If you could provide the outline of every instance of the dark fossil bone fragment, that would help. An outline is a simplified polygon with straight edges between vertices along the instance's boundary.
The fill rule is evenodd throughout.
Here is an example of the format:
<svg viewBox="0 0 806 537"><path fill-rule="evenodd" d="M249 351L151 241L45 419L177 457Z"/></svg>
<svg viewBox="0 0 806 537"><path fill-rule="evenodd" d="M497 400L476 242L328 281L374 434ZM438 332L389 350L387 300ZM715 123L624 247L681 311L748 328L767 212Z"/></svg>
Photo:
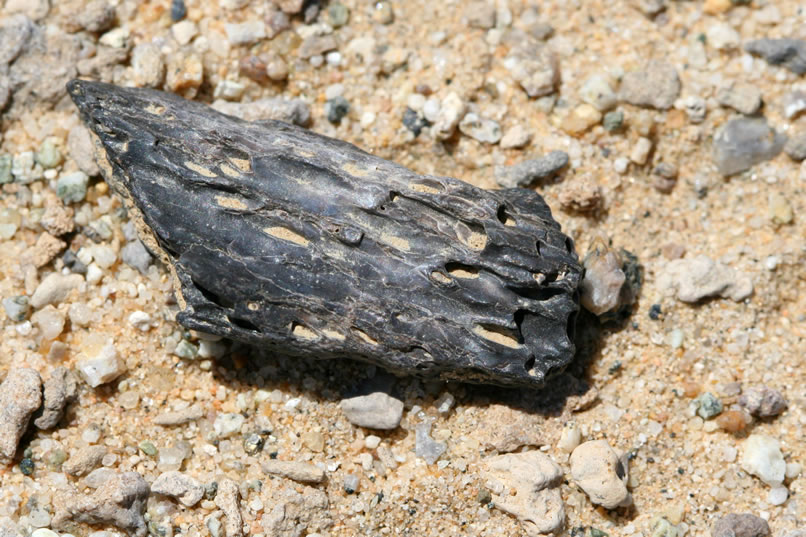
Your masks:
<svg viewBox="0 0 806 537"><path fill-rule="evenodd" d="M544 200L532 191L521 189L487 191L453 178L420 175L345 143L278 121L247 122L217 112L205 105L162 92L74 80L67 87L94 139L103 176L124 201L145 244L172 269L181 310L176 319L186 327L258 345L291 355L324 358L348 357L372 362L394 371L472 382L541 387L549 375L563 369L574 356L573 331L578 306L577 289L582 271L570 239L561 232Z"/></svg>

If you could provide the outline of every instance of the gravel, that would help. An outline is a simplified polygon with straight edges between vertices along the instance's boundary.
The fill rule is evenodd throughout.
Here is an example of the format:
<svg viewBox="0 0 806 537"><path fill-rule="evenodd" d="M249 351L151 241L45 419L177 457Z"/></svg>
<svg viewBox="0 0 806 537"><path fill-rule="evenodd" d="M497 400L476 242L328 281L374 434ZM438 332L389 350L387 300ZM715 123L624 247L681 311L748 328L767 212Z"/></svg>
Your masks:
<svg viewBox="0 0 806 537"><path fill-rule="evenodd" d="M499 145L503 149L520 149L528 145L532 138L532 133L521 125L517 124L506 131L502 137Z"/></svg>
<svg viewBox="0 0 806 537"><path fill-rule="evenodd" d="M53 369L44 384L43 395L43 404L38 416L34 419L34 424L37 428L45 430L54 428L63 417L66 406L76 400L78 396L77 380L72 372L62 365Z"/></svg>
<svg viewBox="0 0 806 537"><path fill-rule="evenodd" d="M290 99L281 97L261 99L247 103L240 103L217 100L211 105L220 112L249 121L255 121L271 119L283 121L302 126L308 126L311 120L311 113L308 105L300 99Z"/></svg>
<svg viewBox="0 0 806 537"><path fill-rule="evenodd" d="M760 110L762 103L761 91L755 86L751 84L739 82L733 82L717 90L716 100L722 105L733 109L745 115L754 115Z"/></svg>
<svg viewBox="0 0 806 537"><path fill-rule="evenodd" d="M745 50L751 53L762 57L769 63L773 65L780 65L799 75L806 73L806 40L802 40L789 38L764 38L751 41L745 44Z"/></svg>
<svg viewBox="0 0 806 537"><path fill-rule="evenodd" d="M247 45L256 43L266 38L266 24L261 20L253 20L240 23L228 23L224 25L227 37L230 43L234 45Z"/></svg>
<svg viewBox="0 0 806 537"><path fill-rule="evenodd" d="M495 144L499 142L502 136L500 125L496 121L478 116L477 114L471 112L465 115L458 125L460 131L464 134L480 142L490 144Z"/></svg>
<svg viewBox="0 0 806 537"><path fill-rule="evenodd" d="M792 134L784 147L784 151L793 161L800 162L806 159L806 130Z"/></svg>
<svg viewBox="0 0 806 537"><path fill-rule="evenodd" d="M558 172L567 166L569 162L569 155L562 151L553 151L542 157L528 160L509 166L496 166L495 171L496 182L503 188L526 187L536 182L550 179Z"/></svg>
<svg viewBox="0 0 806 537"><path fill-rule="evenodd" d="M616 309L621 305L622 290L626 281L626 276L622 269L622 262L620 256L602 241L597 241L582 261L586 272L580 285L580 301L583 307L597 316Z"/></svg>
<svg viewBox="0 0 806 537"><path fill-rule="evenodd" d="M751 414L762 418L766 418L776 416L785 411L788 407L788 403L782 394L778 391L763 385L745 389L739 399L738 403Z"/></svg>
<svg viewBox="0 0 806 537"><path fill-rule="evenodd" d="M786 136L777 132L767 124L766 120L762 118L736 118L729 121L715 133L713 145L713 158L719 172L726 176L733 175L747 170L756 164L772 159L781 152L786 142Z"/></svg>
<svg viewBox="0 0 806 537"><path fill-rule="evenodd" d="M113 473L108 479L90 495L63 494L63 507L56 512L53 521L53 527L58 528L66 526L69 521L91 524L107 524L120 528L135 537L144 537L147 533L147 526L143 517L149 493L149 486L138 472Z"/></svg>
<svg viewBox="0 0 806 537"><path fill-rule="evenodd" d="M218 491L215 498L215 503L218 508L222 510L226 518L224 527L226 537L239 537L243 535L243 520L239 505L240 494L238 485L231 479L226 478L218 481Z"/></svg>
<svg viewBox="0 0 806 537"><path fill-rule="evenodd" d="M770 436L761 434L751 434L743 443L740 462L741 468L750 474L757 476L764 482L771 486L780 485L784 480L786 469L786 463L783 457L778 440Z"/></svg>
<svg viewBox="0 0 806 537"><path fill-rule="evenodd" d="M750 514L740 514L730 513L720 518L712 528L711 533L711 537L768 537L771 533L767 521L757 516Z"/></svg>
<svg viewBox="0 0 806 537"><path fill-rule="evenodd" d="M169 471L161 474L152 484L150 488L152 493L159 494L175 498L186 507L192 507L202 500L205 491L204 486L191 476L182 473L178 471Z"/></svg>
<svg viewBox="0 0 806 537"><path fill-rule="evenodd" d="M325 474L323 470L311 463L303 462L272 460L266 460L261 463L262 470L268 474L281 476L301 483L322 483L325 479Z"/></svg>
<svg viewBox="0 0 806 537"><path fill-rule="evenodd" d="M518 82L529 97L540 97L554 93L560 77L559 63L553 52L546 46L532 39L527 39L522 41L513 48L503 62L504 67L509 71L514 81Z"/></svg>
<svg viewBox="0 0 806 537"><path fill-rule="evenodd" d="M88 474L101 464L103 458L108 452L106 447L101 445L91 445L82 448L73 453L67 461L63 463L62 470L67 474L74 477L80 477Z"/></svg>
<svg viewBox="0 0 806 537"><path fill-rule="evenodd" d="M340 407L348 421L354 425L371 429L390 430L398 427L402 418L404 406L403 402L383 392L375 392L370 394L344 399L340 403Z"/></svg>
<svg viewBox="0 0 806 537"><path fill-rule="evenodd" d="M563 526L565 518L565 511L560 490L563 474L559 466L548 456L538 451L529 451L521 453L500 455L484 459L481 465L481 474L492 494L492 502L495 507L519 519L522 523L527 535L533 536L555 532Z"/></svg>
<svg viewBox="0 0 806 537"><path fill-rule="evenodd" d="M57 194L65 204L82 202L86 196L89 179L88 175L81 171L61 175L57 182Z"/></svg>
<svg viewBox="0 0 806 537"><path fill-rule="evenodd" d="M135 239L135 240L128 242L121 250L120 254L122 261L133 268L134 268L144 275L148 273L148 269L153 260L151 255L143 244L139 239Z"/></svg>
<svg viewBox="0 0 806 537"><path fill-rule="evenodd" d="M442 101L436 120L434 123L432 130L436 139L444 141L452 137L461 119L465 116L466 104L458 94L454 92L450 92Z"/></svg>
<svg viewBox="0 0 806 537"><path fill-rule="evenodd" d="M22 367L12 367L0 386L0 466L5 466L11 463L16 452L18 444L26 430L31 417L41 404L42 400L42 383L39 373L34 369Z"/></svg>
<svg viewBox="0 0 806 537"><path fill-rule="evenodd" d="M76 368L81 377L90 387L94 388L113 381L126 372L126 365L120 357L113 341L110 339L90 356L86 356L76 363Z"/></svg>
<svg viewBox="0 0 806 537"><path fill-rule="evenodd" d="M788 119L794 119L806 110L806 92L802 91L794 91L786 94L783 98L782 103L784 116Z"/></svg>
<svg viewBox="0 0 806 537"><path fill-rule="evenodd" d="M664 110L672 107L680 94L681 84L677 72L673 65L661 61L651 60L644 70L630 72L625 74L620 85L618 96L621 101L638 106Z"/></svg>
<svg viewBox="0 0 806 537"><path fill-rule="evenodd" d="M585 102L590 104L600 111L605 112L617 106L618 98L611 85L609 80L604 76L600 75L595 75L585 81L580 90L580 98Z"/></svg>
<svg viewBox="0 0 806 537"><path fill-rule="evenodd" d="M430 435L432 422L427 420L415 426L415 452L416 456L422 458L427 464L432 465L447 451L447 444L434 440Z"/></svg>
<svg viewBox="0 0 806 537"><path fill-rule="evenodd" d="M703 254L693 258L671 260L662 268L657 280L656 285L662 294L669 296L675 296L678 300L688 303L694 303L708 297L719 296L738 301L744 300L753 293L753 284L750 277L720 263L714 261Z"/></svg>
<svg viewBox="0 0 806 537"><path fill-rule="evenodd" d="M595 440L586 442L578 446L572 453L570 459L571 473L575 482L588 496L592 503L602 506L608 510L631 504L631 497L626 485L628 477L627 471L621 459L605 440Z"/></svg>

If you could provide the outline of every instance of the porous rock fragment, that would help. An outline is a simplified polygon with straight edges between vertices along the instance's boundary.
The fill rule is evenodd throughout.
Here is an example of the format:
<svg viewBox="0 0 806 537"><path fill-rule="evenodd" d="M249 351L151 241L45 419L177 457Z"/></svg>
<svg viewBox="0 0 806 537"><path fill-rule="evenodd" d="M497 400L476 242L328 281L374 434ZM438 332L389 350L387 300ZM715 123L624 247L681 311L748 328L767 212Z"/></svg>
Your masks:
<svg viewBox="0 0 806 537"><path fill-rule="evenodd" d="M534 536L553 532L562 527L565 515L560 488L563 474L559 466L546 455L538 451L531 451L521 453L493 456L482 461L482 473L486 486L491 490L494 507L516 517L522 523L527 535Z"/></svg>
<svg viewBox="0 0 806 537"><path fill-rule="evenodd" d="M55 427L64 415L64 411L67 405L76 400L78 393L77 382L75 377L71 371L63 366L59 366L52 371L49 377L44 383L43 397L44 401L38 417L34 419L34 424L37 428L45 430Z"/></svg>
<svg viewBox="0 0 806 537"><path fill-rule="evenodd" d="M215 504L223 511L226 518L225 529L226 537L239 537L243 535L243 519L239 505L240 494L238 486L232 479L222 479L218 484L218 490L215 499Z"/></svg>
<svg viewBox="0 0 806 537"><path fill-rule="evenodd" d="M628 475L627 469L624 462L609 445L605 439L586 442L578 446L571 454L570 461L572 477L577 484L588 496L592 502L608 509L613 509L631 504L631 496L626 486Z"/></svg>
<svg viewBox="0 0 806 537"><path fill-rule="evenodd" d="M706 297L720 296L737 301L743 300L752 294L753 284L749 276L721 263L716 262L704 255L700 255L694 258L678 259L666 263L658 277L657 286L662 293L668 296L676 296L679 301L690 303L694 303Z"/></svg>
<svg viewBox="0 0 806 537"><path fill-rule="evenodd" d="M374 393L344 399L340 402L340 406L346 417L352 424L365 428L388 430L397 428L401 420L404 406L403 402L383 392L372 392Z"/></svg>
<svg viewBox="0 0 806 537"><path fill-rule="evenodd" d="M0 387L0 467L10 464L17 450L18 443L24 434L31 416L40 406L42 399L42 383L40 375L35 369L22 367L12 367L8 372Z"/></svg>
<svg viewBox="0 0 806 537"><path fill-rule="evenodd" d="M204 495L205 489L196 479L189 475L176 471L169 471L161 474L151 485L151 492L175 498L186 507L191 507L197 504L201 500Z"/></svg>
<svg viewBox="0 0 806 537"><path fill-rule="evenodd" d="M139 473L135 472L114 473L90 495L65 494L62 500L62 506L57 510L52 522L53 527L59 528L70 521L91 524L108 524L119 528L136 537L145 537L147 528L143 515L150 490L148 485Z"/></svg>

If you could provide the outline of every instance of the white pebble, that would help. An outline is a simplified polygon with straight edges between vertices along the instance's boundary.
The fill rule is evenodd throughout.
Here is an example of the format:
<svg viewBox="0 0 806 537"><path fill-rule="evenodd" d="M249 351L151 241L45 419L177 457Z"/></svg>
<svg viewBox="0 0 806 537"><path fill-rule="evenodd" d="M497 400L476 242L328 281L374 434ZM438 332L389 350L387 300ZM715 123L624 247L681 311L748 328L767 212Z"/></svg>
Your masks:
<svg viewBox="0 0 806 537"><path fill-rule="evenodd" d="M149 314L140 310L138 310L129 315L128 319L129 323L139 330L143 332L147 332L151 327L152 318Z"/></svg>
<svg viewBox="0 0 806 537"><path fill-rule="evenodd" d="M767 435L753 434L744 441L742 456L740 462L742 469L749 473L758 477L766 483L773 486L782 484L785 476L786 466L778 440Z"/></svg>
<svg viewBox="0 0 806 537"><path fill-rule="evenodd" d="M103 276L103 272L101 268L95 263L91 263L88 267L86 277L86 282L92 285L97 285L101 280Z"/></svg>
<svg viewBox="0 0 806 537"><path fill-rule="evenodd" d="M368 449L376 449L380 443L381 439L375 435L368 435L364 440L365 447Z"/></svg>
<svg viewBox="0 0 806 537"><path fill-rule="evenodd" d="M620 174L625 174L629 167L629 160L625 157L619 157L618 159L617 157L613 163L614 172L615 171Z"/></svg>
<svg viewBox="0 0 806 537"><path fill-rule="evenodd" d="M126 366L119 357L113 342L110 339L100 350L95 356L81 361L77 363L77 367L80 374L89 385L94 388L112 381L117 378L126 371Z"/></svg>
<svg viewBox="0 0 806 537"><path fill-rule="evenodd" d="M788 497L788 491L786 487L781 486L779 487L775 487L770 490L767 497L767 502L775 506L782 505L787 501Z"/></svg>

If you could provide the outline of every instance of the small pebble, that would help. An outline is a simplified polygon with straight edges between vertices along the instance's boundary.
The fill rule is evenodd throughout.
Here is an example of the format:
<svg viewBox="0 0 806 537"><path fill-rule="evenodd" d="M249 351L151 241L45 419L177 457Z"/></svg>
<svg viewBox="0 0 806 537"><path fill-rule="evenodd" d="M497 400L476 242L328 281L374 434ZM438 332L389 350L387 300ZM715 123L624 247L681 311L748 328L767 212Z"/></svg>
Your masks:
<svg viewBox="0 0 806 537"><path fill-rule="evenodd" d="M786 466L778 441L770 436L759 434L751 434L743 443L740 464L742 469L749 473L758 477L763 481L772 486L779 485L784 481Z"/></svg>
<svg viewBox="0 0 806 537"><path fill-rule="evenodd" d="M183 339L177 344L175 349L173 353L180 358L190 360L195 359L198 354L199 348L188 341Z"/></svg>
<svg viewBox="0 0 806 537"><path fill-rule="evenodd" d="M786 487L780 486L782 487L775 487L770 490L767 497L767 502L772 505L775 506L783 505L787 500L789 495L789 491Z"/></svg>
<svg viewBox="0 0 806 537"><path fill-rule="evenodd" d="M113 381L122 375L126 370L126 365L120 358L114 344L111 339L104 345L92 356L82 359L76 363L76 368L87 384L94 388Z"/></svg>
<svg viewBox="0 0 806 537"><path fill-rule="evenodd" d="M464 134L480 142L491 144L499 142L502 136L500 125L496 121L480 117L474 113L467 113L458 125L460 131Z"/></svg>
<svg viewBox="0 0 806 537"><path fill-rule="evenodd" d="M577 484L589 497L592 503L611 509L630 504L632 500L626 485L628 477L627 471L622 461L605 440L596 440L580 444L572 453L570 459L571 473L574 480Z"/></svg>
<svg viewBox="0 0 806 537"><path fill-rule="evenodd" d="M338 96L325 102L325 113L327 118L330 123L337 124L347 115L350 109L350 103L342 96Z"/></svg>
<svg viewBox="0 0 806 537"><path fill-rule="evenodd" d="M340 407L345 416L350 423L362 427L388 430L397 428L401 420L404 406L403 402L382 392L375 392L371 394L345 399L340 402Z"/></svg>
<svg viewBox="0 0 806 537"><path fill-rule="evenodd" d="M506 132L501 139L500 146L503 149L519 149L529 144L532 138L532 133L527 130L521 125L517 124Z"/></svg>
<svg viewBox="0 0 806 537"><path fill-rule="evenodd" d="M56 184L57 194L65 204L82 202L86 196L89 177L83 172L80 171L61 175Z"/></svg>
<svg viewBox="0 0 806 537"><path fill-rule="evenodd" d="M41 145L36 155L36 162L41 165L43 169L47 170L48 169L54 168L62 163L62 154L54 142L54 138L48 137Z"/></svg>
<svg viewBox="0 0 806 537"><path fill-rule="evenodd" d="M272 460L268 460L262 462L262 468L264 472L272 475L278 475L296 481L303 483L320 483L324 481L325 477L324 471L311 463L303 462Z"/></svg>
<svg viewBox="0 0 806 537"><path fill-rule="evenodd" d="M701 255L694 258L676 259L665 264L655 284L662 294L669 296L676 296L678 300L688 303L694 303L706 297L720 296L737 301L743 300L753 293L753 283L749 276L712 260L706 256Z"/></svg>
<svg viewBox="0 0 806 537"><path fill-rule="evenodd" d="M654 60L649 62L644 70L626 73L622 79L618 95L620 100L637 106L659 109L667 109L672 107L680 92L681 84L675 68L670 63Z"/></svg>
<svg viewBox="0 0 806 537"><path fill-rule="evenodd" d="M730 513L720 518L712 528L711 533L711 537L766 537L770 536L770 529L766 520L757 516L750 514L740 514Z"/></svg>
<svg viewBox="0 0 806 537"><path fill-rule="evenodd" d="M75 477L80 477L86 475L101 464L103 458L107 453L107 447L98 445L91 445L82 448L72 454L68 460L62 464L62 470L69 475Z"/></svg>
<svg viewBox="0 0 806 537"><path fill-rule="evenodd" d="M585 81L580 91L580 96L582 100L591 105L601 112L605 112L615 107L617 103L618 99L608 80L604 76L598 75L594 75Z"/></svg>
<svg viewBox="0 0 806 537"><path fill-rule="evenodd" d="M334 28L338 28L344 26L348 22L350 13L349 9L343 4L339 2L332 2L328 4L327 13L327 18L330 25Z"/></svg>
<svg viewBox="0 0 806 537"><path fill-rule="evenodd" d="M432 130L436 138L443 141L452 137L455 131L457 126L465 113L466 105L456 92L451 92L442 100L438 115Z"/></svg>
<svg viewBox="0 0 806 537"><path fill-rule="evenodd" d="M680 105L687 115L690 122L696 124L702 123L705 119L707 112L707 104L704 98L695 95L691 95L680 100Z"/></svg>
<svg viewBox="0 0 806 537"><path fill-rule="evenodd" d="M393 8L391 2L384 0L374 2L372 13L372 18L374 22L385 25L388 25L394 22L395 17Z"/></svg>
<svg viewBox="0 0 806 537"><path fill-rule="evenodd" d="M763 38L751 41L745 44L745 50L755 55L759 55L772 65L780 65L799 75L806 73L806 40L787 38Z"/></svg>
<svg viewBox="0 0 806 537"><path fill-rule="evenodd" d="M224 527L226 537L241 537L243 534L243 520L239 505L240 501L240 493L238 485L231 479L225 478L218 481L218 491L215 497L215 505L224 512L226 519Z"/></svg>
<svg viewBox="0 0 806 537"><path fill-rule="evenodd" d="M733 175L749 169L756 164L772 159L781 152L786 142L786 136L773 130L763 118L735 118L725 123L715 134L713 145L713 158L719 172L726 176Z"/></svg>
<svg viewBox="0 0 806 537"><path fill-rule="evenodd" d="M582 434L575 422L566 422L563 427L560 439L557 444L558 449L566 453L571 453L582 442Z"/></svg>
<svg viewBox="0 0 806 537"><path fill-rule="evenodd" d="M171 9L170 14L172 22L177 22L183 20L187 13L187 11L184 0L171 0Z"/></svg>
<svg viewBox="0 0 806 537"><path fill-rule="evenodd" d="M423 116L408 106L403 113L402 122L405 127L414 134L415 137L419 135L424 127L428 126L428 123Z"/></svg>
<svg viewBox="0 0 806 537"><path fill-rule="evenodd" d="M347 494L354 494L358 489L359 483L359 479L357 475L351 474L347 474L344 478L343 482L343 486L344 490Z"/></svg>
<svg viewBox="0 0 806 537"><path fill-rule="evenodd" d="M783 106L784 114L787 119L793 119L800 115L804 111L806 111L806 92L802 91L795 91L786 94L783 99Z"/></svg>
<svg viewBox="0 0 806 537"><path fill-rule="evenodd" d="M14 296L2 299L2 303L8 317L13 322L21 322L27 317L30 310L29 299L23 295L18 296Z"/></svg>
<svg viewBox="0 0 806 537"><path fill-rule="evenodd" d="M0 387L0 465L4 466L11 463L16 452L18 444L26 429L29 421L34 412L38 409L42 401L42 381L38 372L34 369L22 367L13 367L8 372Z"/></svg>
<svg viewBox="0 0 806 537"><path fill-rule="evenodd" d="M631 161L639 165L644 165L647 161L653 145L651 140L645 137L640 137L633 146L629 156Z"/></svg>
<svg viewBox="0 0 806 537"><path fill-rule="evenodd" d="M531 39L526 39L512 48L508 56L504 59L503 64L510 73L513 79L520 84L529 97L540 97L554 93L560 77L559 63L553 52L546 46Z"/></svg>
<svg viewBox="0 0 806 537"><path fill-rule="evenodd" d="M762 418L766 418L779 415L788 408L788 403L781 393L766 386L759 386L746 389L739 398L739 404L747 410L751 414Z"/></svg>
<svg viewBox="0 0 806 537"><path fill-rule="evenodd" d="M606 131L610 132L614 132L619 130L622 128L624 120L624 113L620 110L615 110L605 114L603 120L603 126Z"/></svg>
<svg viewBox="0 0 806 537"><path fill-rule="evenodd" d="M791 135L784 147L784 151L793 161L800 162L806 160L806 130L804 130Z"/></svg>
<svg viewBox="0 0 806 537"><path fill-rule="evenodd" d="M607 246L604 240L599 239L594 242L583 260L585 271L583 279L580 285L580 301L584 308L598 316L618 308L622 303L622 290L626 281L626 276L622 269L622 261L617 252Z"/></svg>
<svg viewBox="0 0 806 537"><path fill-rule="evenodd" d="M436 441L430 436L431 427L432 425L430 421L425 421L415 426L415 452L416 456L424 459L427 464L432 465L444 454L447 449L447 444Z"/></svg>
<svg viewBox="0 0 806 537"><path fill-rule="evenodd" d="M705 420L715 417L721 413L723 409L722 403L714 395L709 392L705 392L695 399L693 403L697 405L697 414Z"/></svg>
<svg viewBox="0 0 806 537"><path fill-rule="evenodd" d="M569 158L568 154L562 151L553 151L544 156L536 159L527 160L511 166L495 166L495 173L496 182L503 188L526 187L536 182L546 180L551 178L558 172L567 166L569 162Z"/></svg>
<svg viewBox="0 0 806 537"><path fill-rule="evenodd" d="M213 426L214 432L216 438L225 438L240 432L241 429L245 422L245 419L243 415L236 413L222 413L217 416Z"/></svg>
<svg viewBox="0 0 806 537"><path fill-rule="evenodd" d="M204 487L195 479L189 475L176 471L169 471L161 474L154 482L151 486L151 492L176 498L183 505L187 507L192 507L200 501L204 495Z"/></svg>
<svg viewBox="0 0 806 537"><path fill-rule="evenodd" d="M717 101L722 105L733 109L745 115L752 115L759 111L762 105L761 92L757 87L751 84L739 82L734 82L719 89L716 96Z"/></svg>

